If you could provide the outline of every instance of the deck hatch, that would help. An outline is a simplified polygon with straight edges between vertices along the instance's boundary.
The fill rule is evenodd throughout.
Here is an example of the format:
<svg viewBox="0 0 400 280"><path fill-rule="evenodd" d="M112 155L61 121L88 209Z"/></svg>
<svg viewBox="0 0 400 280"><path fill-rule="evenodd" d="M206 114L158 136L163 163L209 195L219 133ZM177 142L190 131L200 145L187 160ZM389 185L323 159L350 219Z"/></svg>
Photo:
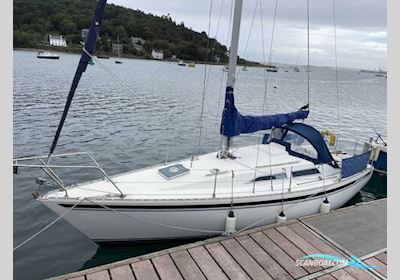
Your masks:
<svg viewBox="0 0 400 280"><path fill-rule="evenodd" d="M189 173L190 170L186 168L181 164L177 164L169 166L159 169L158 171L162 177L163 177L169 180L186 174Z"/></svg>
<svg viewBox="0 0 400 280"><path fill-rule="evenodd" d="M320 173L318 169L314 168L315 169L310 169L297 171L293 171L292 173L293 177L304 176L309 175L318 174Z"/></svg>
<svg viewBox="0 0 400 280"><path fill-rule="evenodd" d="M251 181L252 182L266 181L271 180L286 178L286 174L284 173L280 173L276 174L264 176L261 176L256 178Z"/></svg>

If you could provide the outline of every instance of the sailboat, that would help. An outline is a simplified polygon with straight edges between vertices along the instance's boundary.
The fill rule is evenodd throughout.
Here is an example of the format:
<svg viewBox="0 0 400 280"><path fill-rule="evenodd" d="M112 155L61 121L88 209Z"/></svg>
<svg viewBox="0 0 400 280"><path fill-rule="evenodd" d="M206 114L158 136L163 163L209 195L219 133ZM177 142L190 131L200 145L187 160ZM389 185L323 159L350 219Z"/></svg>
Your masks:
<svg viewBox="0 0 400 280"><path fill-rule="evenodd" d="M120 56L120 47L119 38L119 34L117 37L117 43L118 47L117 49L118 53L118 57L115 61L116 64L122 64L122 62Z"/></svg>
<svg viewBox="0 0 400 280"><path fill-rule="evenodd" d="M297 54L296 64L294 68L295 73L296 72L300 72L300 70L298 66L299 56L300 53Z"/></svg>
<svg viewBox="0 0 400 280"><path fill-rule="evenodd" d="M305 122L310 112L308 105L294 111L280 114L255 116L241 114L236 107L234 94L239 36L243 0L235 0L231 36L232 36L225 94L225 103L221 120L220 132L223 142L219 151L195 156L167 164L162 164L111 176L107 174L90 153L53 154L77 86L94 52L106 0L98 0L95 13L71 87L63 113L48 155L41 157L14 158L14 172L18 173L21 167L39 167L53 182L58 188L47 193L35 192L35 199L59 215L85 235L97 243L127 242L138 242L192 238L202 238L224 234L232 234L245 229L300 217L340 207L353 197L370 179L373 169L369 161L371 150L359 155L331 153L319 131ZM98 170L105 177L98 180L66 186L55 171L60 167ZM232 139L243 134L254 133L258 131L265 131L262 143L232 149ZM52 159L76 156L77 154L87 156L94 165L69 166L50 163ZM37 178L40 185L43 179Z"/></svg>

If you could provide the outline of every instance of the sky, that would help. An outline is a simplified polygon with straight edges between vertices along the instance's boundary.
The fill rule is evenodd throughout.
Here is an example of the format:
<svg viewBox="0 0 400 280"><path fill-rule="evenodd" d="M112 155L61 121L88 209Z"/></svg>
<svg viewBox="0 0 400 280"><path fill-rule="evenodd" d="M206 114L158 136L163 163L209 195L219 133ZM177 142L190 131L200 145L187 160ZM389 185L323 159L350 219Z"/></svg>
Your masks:
<svg viewBox="0 0 400 280"><path fill-rule="evenodd" d="M387 4L386 0L309 0L310 13L310 64L324 66L335 66L334 14L336 18L336 31L337 59L338 67L371 69L386 68L387 43L386 12ZM307 0L243 0L243 5L239 49L239 55L245 59L261 62L296 64L297 56L299 65L305 65L307 61ZM211 5L211 14L210 37L216 37L219 42L225 45L229 45L229 27L231 7L233 0L132 0L109 0L110 3L158 15L169 15L177 22L184 22L185 26L197 31L208 31L210 7ZM272 43L272 53L271 46L274 12L276 1L277 5L275 27ZM333 7L333 2L335 6L335 14Z"/></svg>

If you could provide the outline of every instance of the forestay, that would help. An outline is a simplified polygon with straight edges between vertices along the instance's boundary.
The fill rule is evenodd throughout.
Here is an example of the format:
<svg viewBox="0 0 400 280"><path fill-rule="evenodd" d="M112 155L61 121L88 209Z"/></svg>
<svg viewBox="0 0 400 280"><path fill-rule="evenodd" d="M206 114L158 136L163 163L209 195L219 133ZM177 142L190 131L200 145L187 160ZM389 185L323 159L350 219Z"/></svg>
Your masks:
<svg viewBox="0 0 400 280"><path fill-rule="evenodd" d="M91 58L89 54L93 54L96 46L96 42L99 34L100 29L100 25L103 17L106 0L98 0L96 8L94 17L90 25L89 31L79 63L73 79L64 109L64 110L51 146L48 158L51 156L54 151L58 141L61 131L69 110L73 98L81 77L83 73L84 73Z"/></svg>

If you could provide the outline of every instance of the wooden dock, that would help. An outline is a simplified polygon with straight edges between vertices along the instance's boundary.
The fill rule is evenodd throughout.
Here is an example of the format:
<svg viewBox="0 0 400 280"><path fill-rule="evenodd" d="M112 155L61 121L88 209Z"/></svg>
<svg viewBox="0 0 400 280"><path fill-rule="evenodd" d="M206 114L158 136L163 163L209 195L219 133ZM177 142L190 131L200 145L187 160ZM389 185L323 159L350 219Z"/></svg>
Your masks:
<svg viewBox="0 0 400 280"><path fill-rule="evenodd" d="M386 222L386 198L337 210L327 214L319 214L299 219L289 221L284 224L276 224L245 231L237 235L226 237L218 237L176 247L153 253L77 272L56 277L51 279L98 280L133 279L213 279L319 279L324 280L347 279L352 280L387 279ZM366 264L382 267L374 269L362 269L349 266L336 267L320 266L297 266L295 261L306 255L318 253L329 254L348 259L352 256L356 256Z"/></svg>

